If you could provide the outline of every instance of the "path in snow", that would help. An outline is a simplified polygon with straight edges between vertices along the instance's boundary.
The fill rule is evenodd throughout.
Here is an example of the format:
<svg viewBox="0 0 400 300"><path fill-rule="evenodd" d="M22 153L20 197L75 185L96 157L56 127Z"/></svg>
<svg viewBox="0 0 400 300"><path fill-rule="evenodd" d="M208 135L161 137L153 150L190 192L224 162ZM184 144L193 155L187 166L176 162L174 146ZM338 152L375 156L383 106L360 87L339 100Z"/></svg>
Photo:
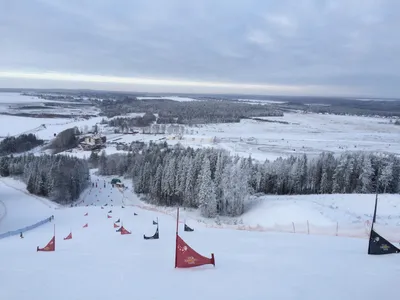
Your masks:
<svg viewBox="0 0 400 300"><path fill-rule="evenodd" d="M1 201L4 205L6 213L3 217L0 224L0 233L16 230L33 224L46 218L53 214L54 210L34 197L7 185L2 179L0 182L0 193Z"/></svg>
<svg viewBox="0 0 400 300"><path fill-rule="evenodd" d="M3 297L8 300L41 298L45 295L57 295L57 300L84 299L106 300L117 298L125 299L134 297L138 299L191 299L195 300L228 298L232 300L297 299L320 300L388 298L396 294L400 269L397 263L399 256L395 255L378 257L366 255L367 245L365 240L331 237L220 230L194 226L194 233L180 232L183 239L201 254L209 256L211 252L215 253L216 267L209 266L192 269L174 269L175 220L170 216L129 206L121 208L121 193L115 189L97 186L86 195L83 206L54 210L56 230L56 252L36 252L36 246L44 246L52 237L54 225L50 223L26 233L25 238L11 237L0 241L0 257L4 258L0 265L0 289ZM47 213L49 209L32 197L20 201L20 205L7 206L13 214L22 215ZM21 197L20 191L0 185L2 193L6 193L9 199L8 204ZM157 218L160 224L160 240L143 240L143 234L152 235L156 227L151 222ZM113 223L119 218L132 234L123 236L115 232ZM62 240L71 230L74 239L66 241ZM89 228L81 228L87 222Z"/></svg>

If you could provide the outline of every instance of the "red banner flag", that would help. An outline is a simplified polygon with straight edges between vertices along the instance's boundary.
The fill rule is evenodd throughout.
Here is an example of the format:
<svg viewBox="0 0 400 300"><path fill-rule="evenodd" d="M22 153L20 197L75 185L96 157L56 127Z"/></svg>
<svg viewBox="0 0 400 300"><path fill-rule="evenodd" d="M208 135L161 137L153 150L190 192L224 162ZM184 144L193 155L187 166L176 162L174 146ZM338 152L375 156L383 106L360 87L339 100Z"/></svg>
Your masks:
<svg viewBox="0 0 400 300"><path fill-rule="evenodd" d="M88 223L86 223L83 227L83 228L87 228L88 227Z"/></svg>
<svg viewBox="0 0 400 300"><path fill-rule="evenodd" d="M118 225L114 223L114 228L119 228L119 225Z"/></svg>
<svg viewBox="0 0 400 300"><path fill-rule="evenodd" d="M55 236L53 236L53 237L45 247L41 248L37 247L37 251L55 251Z"/></svg>
<svg viewBox="0 0 400 300"><path fill-rule="evenodd" d="M72 239L72 231L68 236L63 239L66 240Z"/></svg>
<svg viewBox="0 0 400 300"><path fill-rule="evenodd" d="M127 230L122 226L120 231L121 235L130 234L132 233Z"/></svg>
<svg viewBox="0 0 400 300"><path fill-rule="evenodd" d="M214 254L211 254L211 258L204 257L198 253L183 241L178 234L176 237L176 257L175 268L187 268L199 266L209 264L215 265Z"/></svg>
<svg viewBox="0 0 400 300"><path fill-rule="evenodd" d="M107 215L107 218L112 218L112 216Z"/></svg>

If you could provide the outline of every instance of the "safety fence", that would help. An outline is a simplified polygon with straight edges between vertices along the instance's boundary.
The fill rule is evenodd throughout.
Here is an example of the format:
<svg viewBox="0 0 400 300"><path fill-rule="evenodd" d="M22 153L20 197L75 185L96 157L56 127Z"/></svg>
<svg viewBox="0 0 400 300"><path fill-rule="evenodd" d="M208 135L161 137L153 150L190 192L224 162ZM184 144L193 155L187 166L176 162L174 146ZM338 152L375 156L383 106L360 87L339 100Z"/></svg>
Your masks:
<svg viewBox="0 0 400 300"><path fill-rule="evenodd" d="M18 235L22 232L22 233L36 228L44 224L51 222L54 218L55 217L51 216L47 218L34 224L17 230L11 231L1 234L0 235L0 239L1 239L13 236Z"/></svg>
<svg viewBox="0 0 400 300"><path fill-rule="evenodd" d="M215 224L205 224L206 227L211 228L222 228L249 231L272 232L277 232L297 234L319 235L334 236L357 238L368 238L371 230L370 224L368 221L365 223L355 223L357 224L341 223L337 222L336 224L329 226L316 225L309 222L285 224L276 224L272 226L263 226L259 225L255 226L243 225L227 225L223 224L219 225ZM400 241L400 226L378 224L374 224L374 229L380 234L388 240L399 243Z"/></svg>
<svg viewBox="0 0 400 300"><path fill-rule="evenodd" d="M225 229L249 231L268 232L276 232L298 234L318 235L335 236L357 238L368 238L371 230L371 221L352 223L342 223L338 222L335 224L325 226L313 224L314 223L308 221L302 222L293 222L286 224L276 224L268 226L260 225L253 226L240 224L208 223L201 219L196 219L185 216L183 211L182 214L182 220L184 219L188 221L199 223L206 228ZM377 232L390 241L400 243L400 226L375 223L374 228ZM161 209L150 205L131 205L142 209L164 214L176 218L176 211L172 208Z"/></svg>

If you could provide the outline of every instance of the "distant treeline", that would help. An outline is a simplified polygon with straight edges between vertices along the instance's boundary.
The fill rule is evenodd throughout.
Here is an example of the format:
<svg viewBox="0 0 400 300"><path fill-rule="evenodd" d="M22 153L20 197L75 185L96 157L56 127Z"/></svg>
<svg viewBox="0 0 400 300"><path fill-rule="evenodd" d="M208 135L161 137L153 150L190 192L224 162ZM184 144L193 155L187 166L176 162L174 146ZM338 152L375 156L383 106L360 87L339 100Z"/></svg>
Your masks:
<svg viewBox="0 0 400 300"><path fill-rule="evenodd" d="M90 177L88 164L87 161L73 157L61 155L42 155L40 156L28 155L16 157L4 157L0 158L0 176L4 177L11 176L21 178L27 185L27 189L30 193L41 196L48 197L49 199L61 204L68 204L78 199L82 191L88 186Z"/></svg>
<svg viewBox="0 0 400 300"><path fill-rule="evenodd" d="M103 116L112 117L129 113L139 113L146 112L158 115L157 123L162 124L172 123L187 124L222 123L235 122L239 122L241 118L250 117L275 116L283 116L283 113L275 108L265 105L251 105L244 103L229 101L210 101L206 100L202 101L181 102L163 99L142 100L138 100L134 97L126 97L117 101L109 100L97 101L93 100L101 110Z"/></svg>
<svg viewBox="0 0 400 300"><path fill-rule="evenodd" d="M150 113L146 113L143 117L137 116L139 117L117 117L112 119L107 122L108 121L102 121L102 123L106 122L109 126L116 127L120 129L123 132L133 127L144 127L148 126L157 120L155 115Z"/></svg>
<svg viewBox="0 0 400 300"><path fill-rule="evenodd" d="M145 145L128 154L114 154L107 156L103 151L98 159L99 172L103 175L115 175L132 177L134 186L136 192L147 195L147 200L154 204L172 206L178 204L187 207L201 208L203 216L210 217L218 215L238 216L243 213L246 200L250 194L257 193L284 195L307 194L354 193L371 193L375 192L379 169L379 192L392 193L399 193L400 167L400 160L393 155L377 155L360 152L353 152L345 153L336 159L331 153L322 153L319 157L309 160L305 155L297 157L281 158L271 162L257 163L248 158L233 157L223 150L182 148L178 146L171 148L164 144Z"/></svg>
<svg viewBox="0 0 400 300"><path fill-rule="evenodd" d="M296 98L289 99L289 101L279 107L286 107L290 109L302 110L315 113L326 113L338 115L356 115L365 116L400 117L400 100L395 101L375 100L358 100L343 98L333 98L335 99L327 98L302 97L295 99Z"/></svg>
<svg viewBox="0 0 400 300"><path fill-rule="evenodd" d="M112 119L108 121L102 120L103 125L105 123L112 127L116 127L115 132L132 132L136 129L140 129L140 133L147 134L183 134L185 131L185 126L178 124L158 124L158 119L156 124L152 124L156 118L153 114L154 119L149 119L151 118L146 119L146 122L142 121L142 117L129 118L127 117L119 117ZM186 131L189 132L188 128Z"/></svg>
<svg viewBox="0 0 400 300"><path fill-rule="evenodd" d="M180 102L164 99L144 100L142 101L136 100L136 96L149 96L145 94L96 91L52 91L51 95L44 91L41 93L29 93L29 95L37 95L41 98L55 100L72 100L88 98L102 109L104 115L111 117L123 114L129 112L144 112L161 113L160 117L164 118L162 111L171 111L174 118L181 107L195 107L203 105L208 102L221 103L222 109L231 110L229 104L242 97L239 95L207 95L183 95L187 97L193 97L204 101L186 102ZM348 97L286 96L272 96L274 95L262 96L258 95L254 96L247 95L246 99L276 101L284 103L274 104L274 109L269 105L253 105L241 103L249 109L254 109L258 111L275 111L276 109L289 111L296 110L300 110L318 113L326 113L342 115L348 114L357 115L376 116L376 115L388 117L400 116L400 99L363 99L362 101ZM220 123L223 118L230 116L233 120L238 118L234 115L213 116L209 113L204 114L209 115L216 123ZM191 122L195 125L194 115L184 112L189 117L184 119L185 124ZM202 112L199 117L204 121L200 123L209 123ZM270 116L262 114L263 115L246 115L250 117ZM127 107L130 111L124 111ZM165 118L168 119L169 112ZM9 89L8 91L18 91ZM164 120L160 119L160 124ZM224 105L228 102L228 106Z"/></svg>
<svg viewBox="0 0 400 300"><path fill-rule="evenodd" d="M25 152L30 150L38 146L43 145L44 141L40 139L39 139L33 134L23 134L16 137L10 136L12 137L7 137L0 142L0 156L19 153Z"/></svg>

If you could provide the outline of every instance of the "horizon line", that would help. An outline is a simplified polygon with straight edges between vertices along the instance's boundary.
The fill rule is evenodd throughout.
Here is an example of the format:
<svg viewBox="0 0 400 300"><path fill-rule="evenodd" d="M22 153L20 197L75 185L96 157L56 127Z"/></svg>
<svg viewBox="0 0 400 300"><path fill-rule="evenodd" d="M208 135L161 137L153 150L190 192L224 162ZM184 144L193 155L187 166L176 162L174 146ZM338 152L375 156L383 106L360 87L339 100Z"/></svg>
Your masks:
<svg viewBox="0 0 400 300"><path fill-rule="evenodd" d="M196 94L213 95L213 94L224 95L282 96L315 97L322 97L355 98L359 97L368 98L378 98L383 99L394 97L369 96L356 93L351 89L343 87L340 88L326 85L296 85L274 84L237 83L231 82L218 82L194 80L168 79L138 77L93 75L55 72L50 71L44 72L1 71L0 72L0 78L15 80L16 79L39 80L53 83L58 81L65 83L75 82L81 84L110 84L115 86L104 88L90 86L84 88L68 87L17 87L19 88L11 87L8 89L34 89L85 90L133 93L164 94ZM142 91L145 86L175 88L208 89L208 91L168 91ZM330 90L335 90L335 94L331 93Z"/></svg>

